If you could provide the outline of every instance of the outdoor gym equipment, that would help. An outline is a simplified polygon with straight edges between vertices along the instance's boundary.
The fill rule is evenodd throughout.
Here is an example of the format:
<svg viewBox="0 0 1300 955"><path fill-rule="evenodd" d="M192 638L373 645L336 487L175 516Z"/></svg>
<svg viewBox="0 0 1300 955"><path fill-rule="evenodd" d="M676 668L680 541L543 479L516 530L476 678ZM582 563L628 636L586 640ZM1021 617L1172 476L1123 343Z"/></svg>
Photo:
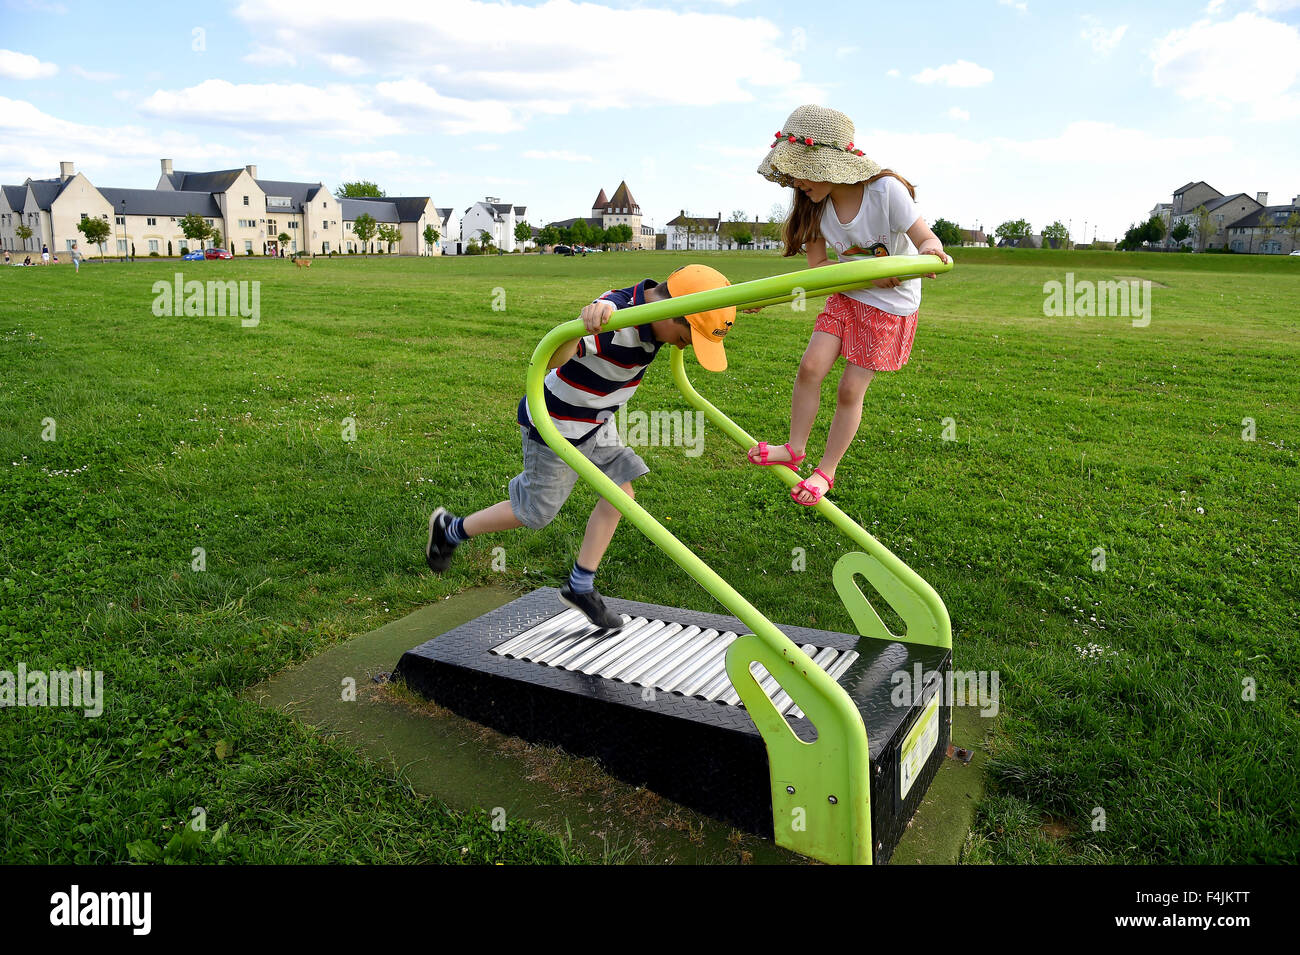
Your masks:
<svg viewBox="0 0 1300 955"><path fill-rule="evenodd" d="M546 410L542 386L550 358L562 343L586 334L582 321L572 319L546 333L532 355L525 392L535 429L559 456L734 616L606 599L627 620L619 631L600 630L558 602L556 590L544 587L409 651L395 673L417 691L455 712L513 735L600 759L610 773L773 838L778 844L822 861L838 863L886 862L946 753L952 714L941 688L952 665L950 620L944 602L920 576L826 497L813 507L861 549L845 553L832 568L833 584L859 633L854 635L775 624L560 435ZM802 270L616 311L605 331L727 306L749 308L856 289L887 276L910 277L950 271L953 265L929 255L882 257ZM671 349L673 378L686 401L744 450L758 442L695 390L687 376L683 349ZM856 581L863 577L906 625L902 634L892 633ZM762 468L791 488L799 478L789 468Z"/></svg>

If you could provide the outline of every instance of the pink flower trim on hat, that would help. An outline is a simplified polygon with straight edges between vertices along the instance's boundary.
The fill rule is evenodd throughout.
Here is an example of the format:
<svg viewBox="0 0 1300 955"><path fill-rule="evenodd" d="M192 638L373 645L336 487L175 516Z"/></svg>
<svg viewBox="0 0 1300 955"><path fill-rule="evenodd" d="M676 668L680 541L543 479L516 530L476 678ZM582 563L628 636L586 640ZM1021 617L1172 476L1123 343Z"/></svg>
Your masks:
<svg viewBox="0 0 1300 955"><path fill-rule="evenodd" d="M837 143L828 143L816 142L810 137L805 137L801 139L792 133L788 134L778 131L775 135L775 140L769 148L774 148L784 142L802 145L809 148L820 147L833 149L839 151L844 151L852 155L861 157L865 155L864 151L855 148L854 143L850 142L847 146L841 146Z"/></svg>

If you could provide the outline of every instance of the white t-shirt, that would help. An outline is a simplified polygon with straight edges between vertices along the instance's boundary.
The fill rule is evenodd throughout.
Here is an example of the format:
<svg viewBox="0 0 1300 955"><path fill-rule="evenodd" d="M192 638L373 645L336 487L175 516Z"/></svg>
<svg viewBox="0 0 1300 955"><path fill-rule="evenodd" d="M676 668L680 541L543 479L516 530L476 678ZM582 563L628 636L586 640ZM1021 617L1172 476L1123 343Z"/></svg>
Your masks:
<svg viewBox="0 0 1300 955"><path fill-rule="evenodd" d="M886 176L864 186L862 201L856 216L847 224L840 223L830 198L825 201L820 228L828 248L837 251L840 262L869 258L881 255L916 255L917 251L906 231L921 215L905 186L896 178ZM843 293L857 300L897 315L909 315L918 310L921 296L921 279L910 279L893 288L868 287Z"/></svg>

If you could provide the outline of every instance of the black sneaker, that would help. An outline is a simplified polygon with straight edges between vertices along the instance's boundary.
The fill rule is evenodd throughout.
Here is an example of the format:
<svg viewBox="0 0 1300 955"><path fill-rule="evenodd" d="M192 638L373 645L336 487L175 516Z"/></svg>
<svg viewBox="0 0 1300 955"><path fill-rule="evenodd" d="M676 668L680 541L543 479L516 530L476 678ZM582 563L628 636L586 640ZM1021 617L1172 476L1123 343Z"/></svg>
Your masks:
<svg viewBox="0 0 1300 955"><path fill-rule="evenodd" d="M623 617L607 608L599 592L594 590L588 593L574 593L567 581L560 591L560 599L566 605L584 614L591 623L604 629L620 629L624 624Z"/></svg>
<svg viewBox="0 0 1300 955"><path fill-rule="evenodd" d="M443 508L439 507L432 512L429 522L429 535L426 547L426 560L431 570L438 573L445 571L449 565L456 546L448 541L445 530L453 517Z"/></svg>

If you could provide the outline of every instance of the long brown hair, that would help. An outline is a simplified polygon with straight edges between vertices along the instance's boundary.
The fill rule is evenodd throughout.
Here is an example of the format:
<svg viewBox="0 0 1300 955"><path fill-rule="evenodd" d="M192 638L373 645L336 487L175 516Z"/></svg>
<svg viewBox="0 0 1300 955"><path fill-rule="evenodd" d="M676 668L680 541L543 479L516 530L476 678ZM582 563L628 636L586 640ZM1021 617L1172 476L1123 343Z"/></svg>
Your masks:
<svg viewBox="0 0 1300 955"><path fill-rule="evenodd" d="M785 257L795 256L805 251L806 244L821 238L820 223L825 203L829 200L829 195L819 203L814 203L801 189L793 188L793 204L784 226ZM861 183L865 186L881 178L887 176L897 179L904 185L912 199L915 200L915 187L906 179L890 169L885 169Z"/></svg>

